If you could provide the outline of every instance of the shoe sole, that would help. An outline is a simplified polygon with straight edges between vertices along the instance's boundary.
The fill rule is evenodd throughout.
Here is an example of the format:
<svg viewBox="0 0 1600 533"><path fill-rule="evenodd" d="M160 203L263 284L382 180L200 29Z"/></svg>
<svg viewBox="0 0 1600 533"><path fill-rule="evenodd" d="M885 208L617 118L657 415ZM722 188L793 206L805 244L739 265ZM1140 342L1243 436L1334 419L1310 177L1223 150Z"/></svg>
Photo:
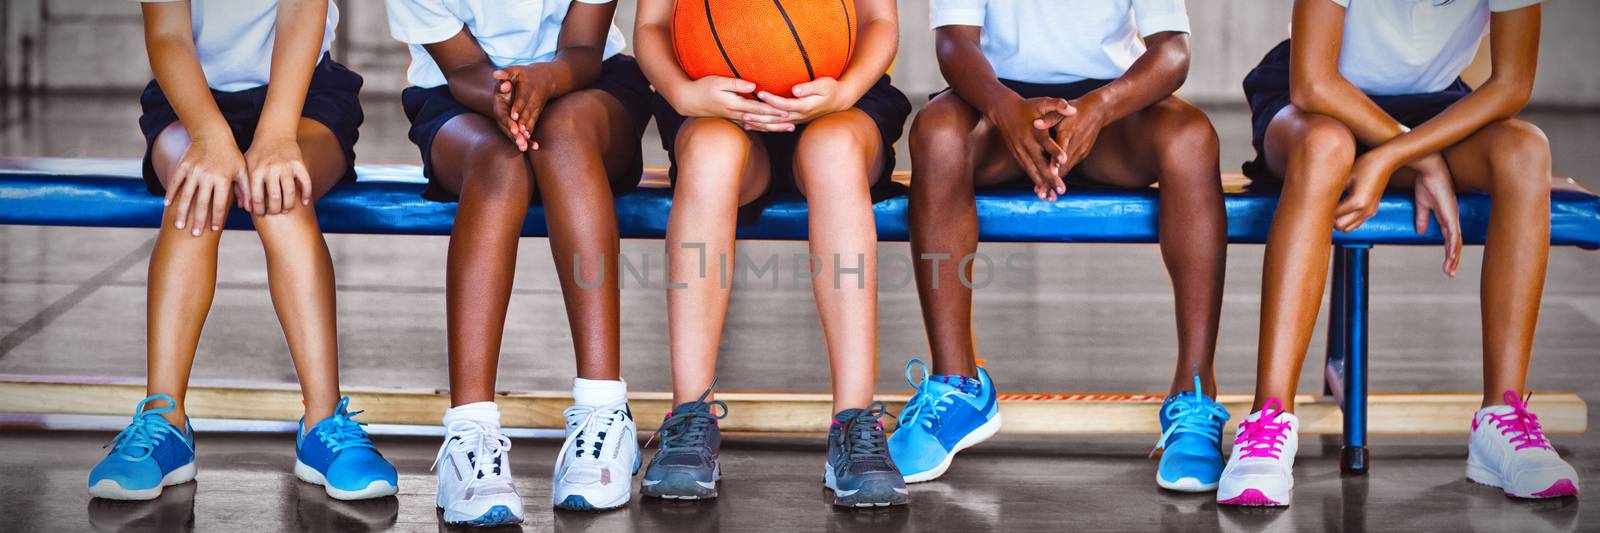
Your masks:
<svg viewBox="0 0 1600 533"><path fill-rule="evenodd" d="M397 495L397 486L385 480L375 480L366 487L358 490L345 490L335 487L328 483L324 475L315 469L297 459L294 468L294 472L297 478L305 482L324 487L326 493L331 497L338 500L347 501L371 499Z"/></svg>
<svg viewBox="0 0 1600 533"><path fill-rule="evenodd" d="M446 518L447 525L478 527L488 527L519 524L523 522L522 517L518 516L505 505L495 505L479 516L471 519L453 521Z"/></svg>
<svg viewBox="0 0 1600 533"><path fill-rule="evenodd" d="M103 479L90 486L87 490L92 497L112 500L135 501L146 501L158 498L165 487L182 484L194 480L197 470L193 461L166 474L157 486L146 489L125 489L117 481L110 479Z"/></svg>
<svg viewBox="0 0 1600 533"><path fill-rule="evenodd" d="M1221 497L1221 493L1218 494L1217 503L1223 505L1254 507L1285 507L1290 505L1292 499L1293 489L1292 484L1280 492L1274 492L1268 495L1269 491L1259 488L1246 488L1237 495L1225 499Z"/></svg>
<svg viewBox="0 0 1600 533"><path fill-rule="evenodd" d="M1574 496L1578 495L1579 489L1574 480L1566 479L1558 479L1548 487L1542 490L1524 494L1515 492L1506 487L1500 475L1485 467L1469 462L1467 469L1467 478L1472 482L1500 489L1509 497L1525 499L1547 499Z"/></svg>
<svg viewBox="0 0 1600 533"><path fill-rule="evenodd" d="M697 500L718 498L718 492L717 485L720 479L720 463L713 468L709 486L687 474L677 472L669 473L661 479L653 481L646 478L642 483L640 492L643 496L673 500Z"/></svg>
<svg viewBox="0 0 1600 533"><path fill-rule="evenodd" d="M955 455L959 452L988 440L1001 429L1001 415L997 412L995 416L975 430L962 438L948 454L941 460L939 465L932 469L903 476L907 484L931 481L938 478L944 474L952 463Z"/></svg>
<svg viewBox="0 0 1600 533"><path fill-rule="evenodd" d="M833 505L840 507L865 508L905 505L910 503L909 491L905 488L889 487L889 491L884 491L882 486L870 487L864 487L847 494L841 493L837 487L837 481L833 473L833 469L825 464L824 486L835 493Z"/></svg>
<svg viewBox="0 0 1600 533"><path fill-rule="evenodd" d="M1215 491L1220 483L1217 482L1205 483L1196 478L1190 477L1184 477L1174 481L1167 481L1157 471L1156 478L1157 485L1161 488L1174 491L1183 492L1208 492Z"/></svg>

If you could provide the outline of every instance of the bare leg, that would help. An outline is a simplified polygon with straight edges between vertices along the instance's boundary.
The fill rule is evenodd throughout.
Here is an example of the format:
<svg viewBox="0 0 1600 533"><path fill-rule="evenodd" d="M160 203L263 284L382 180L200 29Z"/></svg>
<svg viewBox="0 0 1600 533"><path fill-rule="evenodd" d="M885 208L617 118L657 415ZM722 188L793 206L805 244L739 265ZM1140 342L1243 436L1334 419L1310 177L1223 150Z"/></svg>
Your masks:
<svg viewBox="0 0 1600 533"><path fill-rule="evenodd" d="M914 269L935 374L976 376L974 340L971 322L973 291L959 280L960 259L978 251L978 223L974 195L974 161L1010 157L1006 152L980 154L976 148L988 148L991 143L976 138L983 134L993 135L992 128L977 129L983 119L977 111L953 92L947 92L931 100L912 123L910 146L913 173L909 201L909 217Z"/></svg>
<svg viewBox="0 0 1600 533"><path fill-rule="evenodd" d="M677 176L667 232L668 279L671 284L667 292L669 332L674 405L695 400L712 384L720 341L726 317L730 285L717 270L724 256L731 270L738 206L758 198L770 179L770 168L764 145L727 120L694 118L682 124L676 140Z"/></svg>
<svg viewBox="0 0 1600 533"><path fill-rule="evenodd" d="M1487 191L1493 200L1481 276L1481 302L1484 367L1484 406L1504 404L1504 391L1524 392L1549 253L1549 232L1551 156L1547 138L1535 125L1511 118L1491 124L1444 152L1458 189Z"/></svg>
<svg viewBox="0 0 1600 533"><path fill-rule="evenodd" d="M186 421L185 397L200 335L214 296L217 266L217 253L221 232L207 231L195 237L188 230L175 229L176 209L167 208L164 215L149 265L147 291L147 394L170 394L176 401L175 409L164 416L176 426L183 427ZM158 179L167 184L188 147L190 140L187 129L175 122L161 133L152 147L152 160Z"/></svg>
<svg viewBox="0 0 1600 533"><path fill-rule="evenodd" d="M809 210L810 253L820 258L819 275L813 279L813 290L830 359L834 412L867 406L873 401L877 364L877 237L869 187L881 176L883 152L877 126L865 112L851 109L826 115L806 126L799 139L794 162L797 185L806 196Z"/></svg>
<svg viewBox="0 0 1600 533"><path fill-rule="evenodd" d="M1216 391L1213 363L1220 318L1225 267L1227 231L1218 160L1218 138L1208 118L1199 109L1177 97L1170 97L1106 127L1081 166L1083 173L1092 180L1127 188L1142 188L1159 180L1159 224L1161 252L1174 289L1179 351L1169 394L1193 390L1196 373L1201 377L1202 392L1215 397Z"/></svg>
<svg viewBox="0 0 1600 533"><path fill-rule="evenodd" d="M453 406L493 400L499 355L512 286L518 241L532 195L533 180L528 161L486 116L469 113L453 118L438 131L431 146L432 165L444 187L460 195L460 204L452 232L448 254L446 298L451 397Z"/></svg>
<svg viewBox="0 0 1600 533"><path fill-rule="evenodd" d="M305 410L304 425L311 427L332 414L340 399L336 316L335 279L331 256L316 220L314 205L297 205L287 212L275 215L252 215L266 254L270 291L300 382ZM311 178L314 198L319 198L333 188L345 174L345 157L333 133L325 126L311 119L301 118L298 128L298 143Z"/></svg>
<svg viewBox="0 0 1600 533"><path fill-rule="evenodd" d="M1262 308L1254 411L1261 410L1268 398L1277 398L1285 410L1292 411L1296 385L1321 303L1330 255L1333 210L1344 188L1355 156L1355 140L1348 128L1334 118L1300 111L1289 105L1275 117L1268 128L1264 145L1268 167L1284 178L1284 186L1268 238L1262 288Z"/></svg>
<svg viewBox="0 0 1600 533"><path fill-rule="evenodd" d="M588 90L565 95L546 106L536 129L536 139L542 149L528 153L550 231L550 242L576 352L579 378L616 381L620 377L618 261L619 239L614 204L607 176L625 171L626 163L638 157L639 139L623 104L602 91Z"/></svg>

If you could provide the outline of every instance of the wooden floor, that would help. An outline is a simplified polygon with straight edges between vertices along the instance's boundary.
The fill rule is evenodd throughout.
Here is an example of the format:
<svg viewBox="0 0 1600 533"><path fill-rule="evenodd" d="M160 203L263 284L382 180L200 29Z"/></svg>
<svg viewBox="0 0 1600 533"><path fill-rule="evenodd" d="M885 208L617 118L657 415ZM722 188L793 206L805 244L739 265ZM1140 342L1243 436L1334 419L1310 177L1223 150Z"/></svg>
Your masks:
<svg viewBox="0 0 1600 533"><path fill-rule="evenodd" d="M528 529L743 531L792 530L1257 530L1455 529L1460 530L1600 530L1600 511L1582 512L1580 502L1518 503L1462 480L1465 443L1454 437L1375 437L1370 478L1340 478L1333 453L1306 439L1295 506L1278 512L1219 511L1207 498L1159 493L1152 481L1154 463L1144 458L1156 435L1147 438L1007 437L965 453L944 481L916 486L911 510L836 514L825 503L817 471L822 461L820 437L730 437L724 501L703 507L635 503L625 511L598 516L555 514L544 508L550 463L559 441L520 439L513 454L530 508ZM0 530L116 530L181 523L192 513L196 530L362 529L435 530L428 465L438 444L431 438L384 437L380 442L402 469L402 498L372 505L339 505L294 482L287 434L203 434L200 481L187 499L181 489L154 506L89 505L81 485L109 432L13 432L0 433ZM1162 394L1170 380L1174 350L1171 293L1156 247L996 245L981 248L990 255L1021 254L1038 268L997 280L976 296L975 322L980 349L1003 392L1101 391ZM138 377L143 372L144 275L153 235L148 231L0 226L0 374ZM328 236L338 271L343 380L356 386L431 389L445 387L443 288L445 237ZM1438 274L1439 249L1379 248L1373 254L1372 388L1376 391L1472 392L1480 386L1477 293L1481 248L1468 248L1457 280ZM825 358L809 287L785 284L735 290L719 374L723 387L741 390L821 391L827 388ZM224 237L219 285L194 374L197 379L293 382L294 378L270 304L258 238L247 232ZM1531 375L1533 389L1573 391L1594 406L1600 389L1600 255L1560 248L1553 253ZM571 346L546 240L526 239L522 246L499 383L506 390L564 390L572 380ZM132 99L54 98L0 109L0 155L137 157L141 149ZM1231 247L1218 364L1223 392L1249 393L1254 373L1261 247ZM664 289L629 285L623 292L623 372L633 391L667 390ZM908 359L927 352L913 286L883 282L879 390L908 393L901 373ZM1600 113L1560 111L1524 115L1547 130L1555 150L1555 169L1600 189ZM417 162L396 101L372 101L358 152L365 162ZM1223 161L1230 169L1248 156L1248 114L1241 108L1209 109L1223 139ZM1600 483L1600 447L1587 435L1554 438L1590 485ZM803 243L741 243L742 254L804 254ZM661 243L630 240L623 253L661 265ZM1320 328L1300 392L1319 392ZM651 131L646 162L665 162ZM905 244L883 244L881 254L909 254Z"/></svg>

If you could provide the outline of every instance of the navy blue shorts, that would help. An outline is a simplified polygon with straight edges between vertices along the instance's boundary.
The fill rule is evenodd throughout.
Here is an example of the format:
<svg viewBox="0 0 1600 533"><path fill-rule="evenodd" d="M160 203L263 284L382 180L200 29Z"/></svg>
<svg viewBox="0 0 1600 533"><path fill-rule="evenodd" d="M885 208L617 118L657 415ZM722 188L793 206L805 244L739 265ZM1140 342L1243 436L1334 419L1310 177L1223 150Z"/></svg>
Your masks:
<svg viewBox="0 0 1600 533"><path fill-rule="evenodd" d="M432 201L451 202L458 200L458 196L439 184L431 162L431 144L438 131L450 120L459 115L476 112L455 101L447 85L429 88L409 87L402 91L402 107L411 124L407 137L420 149L424 175L430 181L422 196ZM651 86L632 56L617 54L603 61L599 77L594 84L586 88L603 91L619 101L634 122L636 139L642 136L651 117ZM625 192L638 185L643 173L642 156L636 155L624 172L614 176L608 176L614 194Z"/></svg>
<svg viewBox="0 0 1600 533"><path fill-rule="evenodd" d="M1277 182L1281 180L1266 168L1263 145L1266 131L1272 120L1279 112L1290 104L1290 41L1285 40L1266 55L1260 63L1244 78L1243 87L1252 115L1252 144L1258 156L1243 165L1243 172L1255 182ZM1371 100L1390 116L1407 127L1414 128L1433 118L1470 93L1472 89L1460 78L1440 92L1400 95L1367 95ZM1363 153L1371 147L1358 146L1358 153Z"/></svg>
<svg viewBox="0 0 1600 533"><path fill-rule="evenodd" d="M355 155L353 148L358 139L358 129L365 119L359 100L359 91L364 83L362 77L324 54L313 72L301 115L325 126L333 133L344 154L347 165L343 181L352 182L357 178L354 169ZM180 119L156 81L150 81L141 97L142 114L139 119L139 125L146 141L146 149L143 159L143 176L149 192L163 197L166 191L156 176L150 154L158 136L168 127ZM241 152L248 150L265 104L267 85L236 92L211 91L215 102L229 126Z"/></svg>
<svg viewBox="0 0 1600 533"><path fill-rule="evenodd" d="M905 187L890 179L896 164L895 146L912 111L912 105L904 94L892 85L890 77L885 74L852 106L867 114L877 125L882 142L883 166L877 181L872 188L873 202L905 193ZM777 192L796 190L794 182L793 160L799 137L806 125L801 125L796 131L784 133L768 132L760 135L768 154L771 167L771 177L767 191L756 200L739 209L739 224L752 223ZM675 182L676 174L675 142L678 131L687 119L676 112L664 98L658 95L654 98L654 111L663 147L673 165L668 174Z"/></svg>
<svg viewBox="0 0 1600 533"><path fill-rule="evenodd" d="M1065 100L1075 100L1110 83L1115 80L1087 79L1069 83L1051 84L1033 83L999 78L1000 83L1019 95L1022 99L1045 98L1059 98ZM1064 181L1068 184L1078 186L1095 186L1097 182L1079 172L1079 166L1069 170ZM947 88L929 96L929 100L952 90ZM1018 176L1018 181L1032 184L1025 173ZM1054 135L1054 128L1050 132Z"/></svg>

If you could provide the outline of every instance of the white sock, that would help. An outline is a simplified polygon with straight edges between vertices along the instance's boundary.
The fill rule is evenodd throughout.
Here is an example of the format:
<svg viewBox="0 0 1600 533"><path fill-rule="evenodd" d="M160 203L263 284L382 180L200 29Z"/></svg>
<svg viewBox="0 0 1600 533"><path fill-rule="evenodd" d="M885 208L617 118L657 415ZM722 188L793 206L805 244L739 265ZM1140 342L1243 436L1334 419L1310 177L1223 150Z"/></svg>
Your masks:
<svg viewBox="0 0 1600 533"><path fill-rule="evenodd" d="M465 404L449 408L443 418L443 424L447 426L454 421L470 421L485 425L495 429L500 428L500 414L497 403L490 401Z"/></svg>
<svg viewBox="0 0 1600 533"><path fill-rule="evenodd" d="M595 407L626 401L626 383L622 380L593 380L581 378L575 378L572 390L574 404Z"/></svg>

